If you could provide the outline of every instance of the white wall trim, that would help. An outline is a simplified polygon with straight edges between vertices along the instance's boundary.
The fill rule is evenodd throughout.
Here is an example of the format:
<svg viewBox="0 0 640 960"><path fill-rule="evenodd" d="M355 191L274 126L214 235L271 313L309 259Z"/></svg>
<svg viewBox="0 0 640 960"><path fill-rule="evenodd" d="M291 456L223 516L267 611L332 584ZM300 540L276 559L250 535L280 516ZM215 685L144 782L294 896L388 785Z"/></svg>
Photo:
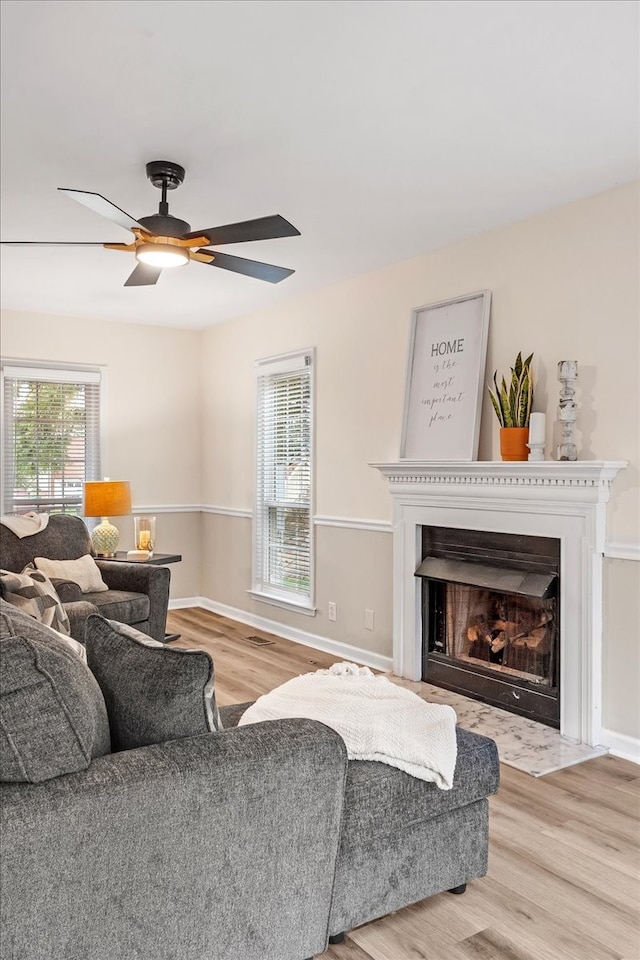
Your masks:
<svg viewBox="0 0 640 960"><path fill-rule="evenodd" d="M392 533L392 525L390 521L381 521L366 519L361 519L316 515L313 522L318 526L336 527L374 532Z"/></svg>
<svg viewBox="0 0 640 960"><path fill-rule="evenodd" d="M178 609L196 606L248 625L332 655L376 669L387 672L391 671L392 662L391 658L325 637L304 631L204 597L184 598L169 601L169 609Z"/></svg>
<svg viewBox="0 0 640 960"><path fill-rule="evenodd" d="M135 504L132 508L132 514L164 514L185 513L202 512L204 508L198 504L173 504L145 505Z"/></svg>
<svg viewBox="0 0 640 960"><path fill-rule="evenodd" d="M201 512L206 513L252 519L252 509L226 507L215 505L204 505L200 508Z"/></svg>
<svg viewBox="0 0 640 960"><path fill-rule="evenodd" d="M308 597L306 602L297 602L293 597L289 599L283 596L278 596L274 594L267 594L255 589L248 589L247 593L256 601L269 604L304 616L315 617L317 609Z"/></svg>
<svg viewBox="0 0 640 960"><path fill-rule="evenodd" d="M630 761L640 765L640 739L624 734L618 733L609 729L601 728L601 743L609 748L609 752L613 755Z"/></svg>
<svg viewBox="0 0 640 960"><path fill-rule="evenodd" d="M605 544L604 556L608 558L635 561L640 561L640 544L632 542L610 542Z"/></svg>
<svg viewBox="0 0 640 960"><path fill-rule="evenodd" d="M382 521L370 519L362 519L324 515L315 515L312 522L317 526L326 526L375 532L392 533L392 521ZM250 509L225 507L216 505L204 505L200 507L193 507L204 513L216 514L236 517L251 518L253 513Z"/></svg>
<svg viewBox="0 0 640 960"><path fill-rule="evenodd" d="M201 606L201 598L197 597L189 597L185 598L169 599L169 610L175 610Z"/></svg>
<svg viewBox="0 0 640 960"><path fill-rule="evenodd" d="M205 504L164 504L151 506L143 505L134 505L133 513L165 514L198 512L208 514L228 516L247 519L252 519L252 509ZM314 525L372 532L393 533L393 522L370 519L362 519L325 515L316 515L313 519ZM605 544L604 556L608 558L635 561L640 561L640 543L616 541Z"/></svg>

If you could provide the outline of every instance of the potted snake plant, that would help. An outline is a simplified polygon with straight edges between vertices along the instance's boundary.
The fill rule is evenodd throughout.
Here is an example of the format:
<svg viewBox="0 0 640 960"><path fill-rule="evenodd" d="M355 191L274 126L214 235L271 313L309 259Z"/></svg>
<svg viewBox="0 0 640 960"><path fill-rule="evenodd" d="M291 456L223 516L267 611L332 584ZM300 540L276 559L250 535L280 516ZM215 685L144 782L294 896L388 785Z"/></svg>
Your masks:
<svg viewBox="0 0 640 960"><path fill-rule="evenodd" d="M493 377L494 390L490 385L488 389L493 407L500 425L500 449L502 459L506 461L520 461L528 459L529 422L533 401L533 381L531 367L533 352L523 361L520 351L515 360L514 366L510 368L510 379L508 383L503 375L499 385L496 370Z"/></svg>

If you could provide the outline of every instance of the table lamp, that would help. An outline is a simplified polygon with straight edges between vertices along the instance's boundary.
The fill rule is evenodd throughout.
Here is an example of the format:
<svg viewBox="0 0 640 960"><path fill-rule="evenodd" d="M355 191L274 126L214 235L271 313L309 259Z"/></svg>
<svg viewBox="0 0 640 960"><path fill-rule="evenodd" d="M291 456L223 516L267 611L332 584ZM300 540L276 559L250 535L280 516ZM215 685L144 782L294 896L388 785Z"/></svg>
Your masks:
<svg viewBox="0 0 640 960"><path fill-rule="evenodd" d="M107 478L103 481L84 482L84 503L83 516L88 517L101 517L101 523L96 526L91 535L92 544L94 551L97 556L106 558L114 556L120 539L119 531L109 520L109 516L121 516L131 514L132 509L131 500L130 485L128 481L112 481Z"/></svg>

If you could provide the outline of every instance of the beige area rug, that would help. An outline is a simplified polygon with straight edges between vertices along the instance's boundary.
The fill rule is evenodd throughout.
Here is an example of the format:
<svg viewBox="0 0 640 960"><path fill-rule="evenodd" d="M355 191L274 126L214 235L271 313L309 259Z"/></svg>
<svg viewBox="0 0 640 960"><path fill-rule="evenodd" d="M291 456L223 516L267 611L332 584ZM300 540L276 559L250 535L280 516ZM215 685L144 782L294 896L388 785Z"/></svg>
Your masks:
<svg viewBox="0 0 640 960"><path fill-rule="evenodd" d="M427 683L403 681L398 681L430 702L447 704L455 708L459 726L491 738L496 742L501 762L525 772L536 778L608 753L607 747L593 747L573 741L561 735L559 731L540 723L515 715L496 707L475 701L467 697Z"/></svg>

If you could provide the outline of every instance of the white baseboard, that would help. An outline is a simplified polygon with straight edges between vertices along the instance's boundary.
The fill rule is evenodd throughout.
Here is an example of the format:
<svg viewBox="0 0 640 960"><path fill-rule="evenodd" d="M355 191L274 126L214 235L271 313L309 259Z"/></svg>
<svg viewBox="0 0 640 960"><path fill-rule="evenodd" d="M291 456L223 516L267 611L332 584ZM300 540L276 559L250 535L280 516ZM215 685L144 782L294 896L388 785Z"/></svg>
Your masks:
<svg viewBox="0 0 640 960"><path fill-rule="evenodd" d="M169 599L169 610L176 609L182 609L192 607L197 607L202 606L202 598L198 597L192 597L188 598Z"/></svg>
<svg viewBox="0 0 640 960"><path fill-rule="evenodd" d="M640 739L603 728L600 737L602 744L608 747L610 754L635 763L640 764Z"/></svg>
<svg viewBox="0 0 640 960"><path fill-rule="evenodd" d="M181 609L189 607L199 607L248 625L313 648L340 658L386 672L390 672L392 668L392 658L318 635L236 608L203 597L174 599L169 602L169 609Z"/></svg>

